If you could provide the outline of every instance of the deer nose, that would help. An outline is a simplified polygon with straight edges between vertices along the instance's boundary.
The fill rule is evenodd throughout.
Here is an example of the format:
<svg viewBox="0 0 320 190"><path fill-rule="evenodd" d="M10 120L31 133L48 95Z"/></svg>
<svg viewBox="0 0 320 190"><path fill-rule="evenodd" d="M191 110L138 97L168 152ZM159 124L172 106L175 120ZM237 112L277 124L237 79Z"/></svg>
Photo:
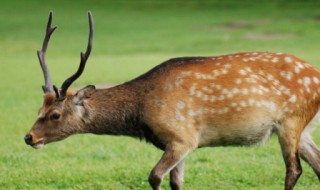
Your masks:
<svg viewBox="0 0 320 190"><path fill-rule="evenodd" d="M31 134L27 134L24 138L26 144L30 145L32 142L32 135Z"/></svg>

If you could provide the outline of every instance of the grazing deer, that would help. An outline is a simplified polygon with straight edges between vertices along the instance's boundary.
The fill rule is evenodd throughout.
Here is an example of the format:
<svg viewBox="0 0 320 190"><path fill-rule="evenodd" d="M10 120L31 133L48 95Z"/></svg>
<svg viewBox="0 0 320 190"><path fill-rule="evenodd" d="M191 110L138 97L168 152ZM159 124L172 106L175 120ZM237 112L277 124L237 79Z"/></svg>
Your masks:
<svg viewBox="0 0 320 190"><path fill-rule="evenodd" d="M50 14L42 50L37 52L45 79L44 92L44 101L35 124L24 138L25 142L35 148L39 148L48 143L61 140L73 134L84 133L123 135L144 139L165 152L150 174L149 181L153 189L160 189L160 185L165 174L170 173L170 184L172 189L181 189L183 180L184 160L187 155L197 148L209 146L250 145L266 141L273 132L277 133L281 147L286 167L285 190L293 189L302 171L300 163L300 157L304 159L313 169L316 174L320 179L320 151L310 136L310 128L308 124L318 111L320 100L320 73L309 64L294 56L282 53L255 52L251 53L240 53L210 57L187 57L170 59L137 78L123 84L107 89L97 89L92 84L74 93L68 91L69 86L81 75L92 48L93 24L91 13L88 13L90 26L89 40L86 52L81 54L81 61L77 72L65 81L59 89L52 84L45 60L45 55L50 37L56 27L51 28L52 12Z"/></svg>

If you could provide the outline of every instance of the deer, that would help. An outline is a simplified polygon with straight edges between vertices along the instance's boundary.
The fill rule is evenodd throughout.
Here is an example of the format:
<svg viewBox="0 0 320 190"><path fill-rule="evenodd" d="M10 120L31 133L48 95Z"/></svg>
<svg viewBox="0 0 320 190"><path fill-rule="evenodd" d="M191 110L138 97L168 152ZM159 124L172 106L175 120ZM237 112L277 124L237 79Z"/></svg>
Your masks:
<svg viewBox="0 0 320 190"><path fill-rule="evenodd" d="M51 35L57 27L51 27L52 12L50 12L45 36L41 50L37 53L44 77L45 83L42 87L44 94L43 104L40 109L34 125L24 138L25 143L36 149L40 148L49 143L62 140L74 134L90 133L102 135L122 135L144 140L165 152L151 171L148 180L152 189L159 190L165 174L170 174L170 189L182 189L184 173L184 161L187 155L199 148L206 147L229 146L244 146L262 143L266 142L272 134L277 134L286 169L284 184L284 190L292 190L302 173L300 157L309 164L320 180L320 150L314 142L311 136L312 127L310 123L319 110L320 98L320 73L308 63L292 55L285 53L257 52L243 52L217 56L187 57L174 58L164 62L139 77L110 88L98 89L93 85L89 85L75 92L68 90L71 85L83 72L87 61L92 49L93 33L93 18L91 12L88 12L89 24L89 37L86 52L80 55L81 60L77 71L64 81L60 89L53 85L45 59L45 55Z"/></svg>

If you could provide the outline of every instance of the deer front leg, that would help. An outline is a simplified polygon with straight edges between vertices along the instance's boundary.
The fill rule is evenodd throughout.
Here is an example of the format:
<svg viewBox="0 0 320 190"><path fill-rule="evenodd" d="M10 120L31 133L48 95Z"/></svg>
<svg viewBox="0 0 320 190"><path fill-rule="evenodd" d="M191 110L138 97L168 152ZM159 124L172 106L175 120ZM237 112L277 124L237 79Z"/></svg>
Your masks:
<svg viewBox="0 0 320 190"><path fill-rule="evenodd" d="M184 160L183 160L179 162L175 168L173 168L170 172L170 185L172 190L178 190L182 189L183 180L184 172Z"/></svg>
<svg viewBox="0 0 320 190"><path fill-rule="evenodd" d="M189 146L182 144L172 144L167 146L164 153L159 161L156 165L151 172L149 176L149 182L153 190L160 190L160 185L163 179L164 175L171 171L174 168L180 163L193 148ZM174 172L177 172L176 168Z"/></svg>

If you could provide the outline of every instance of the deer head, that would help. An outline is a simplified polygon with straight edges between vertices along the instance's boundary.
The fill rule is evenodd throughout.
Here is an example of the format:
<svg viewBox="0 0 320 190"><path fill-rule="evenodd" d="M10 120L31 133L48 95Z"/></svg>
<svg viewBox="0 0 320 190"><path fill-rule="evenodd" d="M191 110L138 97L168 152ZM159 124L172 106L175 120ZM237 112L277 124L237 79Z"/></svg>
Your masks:
<svg viewBox="0 0 320 190"><path fill-rule="evenodd" d="M39 111L37 120L29 132L24 138L25 142L35 148L40 148L44 145L51 142L61 140L73 134L81 131L80 127L83 123L82 115L84 114L84 109L82 103L83 99L87 97L89 92L90 93L95 90L95 86L89 86L81 90L74 94L68 91L68 89L73 82L81 75L84 69L92 48L93 28L93 21L92 14L88 11L89 23L89 36L87 48L85 53L81 52L80 56L81 58L80 64L78 70L71 76L64 81L60 89L53 85L50 76L45 60L45 55L51 35L58 26L51 27L52 17L52 13L50 11L46 32L41 51L37 51L37 53L44 76L45 83L42 87L44 94L44 101L42 106Z"/></svg>

